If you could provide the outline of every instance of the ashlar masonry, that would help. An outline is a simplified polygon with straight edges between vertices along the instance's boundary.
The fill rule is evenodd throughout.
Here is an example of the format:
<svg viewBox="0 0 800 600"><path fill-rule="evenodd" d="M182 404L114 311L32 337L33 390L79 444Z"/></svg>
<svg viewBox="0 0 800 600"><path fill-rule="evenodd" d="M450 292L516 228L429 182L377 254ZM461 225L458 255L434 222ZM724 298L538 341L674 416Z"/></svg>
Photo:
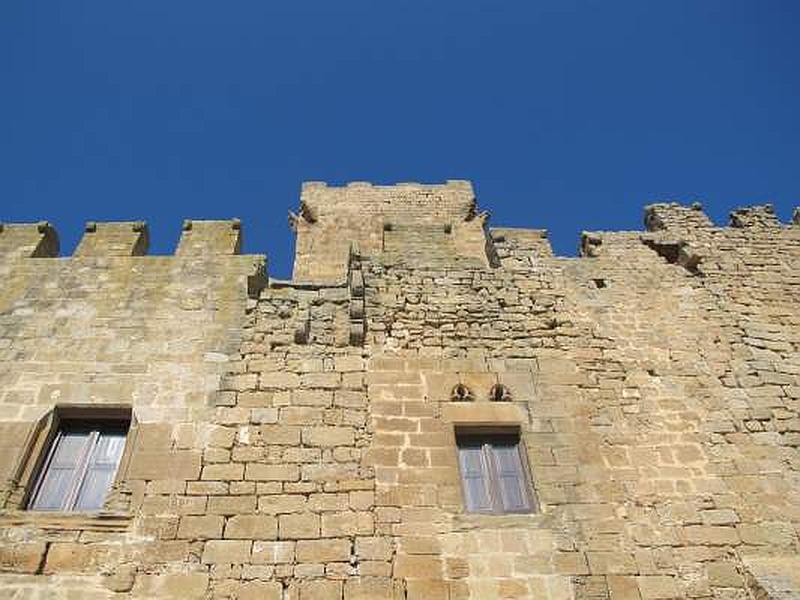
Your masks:
<svg viewBox="0 0 800 600"><path fill-rule="evenodd" d="M583 233L578 258L553 257L545 230L492 227L466 180L437 185L306 184L290 223L297 236L293 279L268 278L264 256L240 255L242 227L238 221L186 221L174 256L147 256L148 232L144 222L89 223L74 255L60 258L57 233L49 223L0 225L0 595L15 599L448 600L522 598L553 600L786 599L800 597L800 210L790 225L779 222L769 205L737 209L728 226L718 227L696 206L662 203L646 206L643 231Z"/></svg>

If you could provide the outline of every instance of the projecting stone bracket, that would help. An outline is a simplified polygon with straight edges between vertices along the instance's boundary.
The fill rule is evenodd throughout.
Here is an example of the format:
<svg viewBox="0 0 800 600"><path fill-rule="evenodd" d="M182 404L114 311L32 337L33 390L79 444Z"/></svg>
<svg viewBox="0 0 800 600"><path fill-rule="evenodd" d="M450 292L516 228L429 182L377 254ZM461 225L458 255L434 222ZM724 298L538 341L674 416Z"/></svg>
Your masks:
<svg viewBox="0 0 800 600"><path fill-rule="evenodd" d="M698 268L703 259L699 251L686 241L666 238L660 238L644 235L640 239L646 245L655 251L658 255L663 257L669 263L681 266L694 275L699 275L701 274Z"/></svg>
<svg viewBox="0 0 800 600"><path fill-rule="evenodd" d="M288 220L290 228L293 232L297 233L298 225L301 221L305 222L307 224L313 224L317 222L317 216L315 212L305 201L301 200L300 207L300 214L299 215L291 211L288 212Z"/></svg>
<svg viewBox="0 0 800 600"><path fill-rule="evenodd" d="M598 257L601 253L602 249L603 239L599 235L588 232L582 232L579 250L579 256L594 258Z"/></svg>

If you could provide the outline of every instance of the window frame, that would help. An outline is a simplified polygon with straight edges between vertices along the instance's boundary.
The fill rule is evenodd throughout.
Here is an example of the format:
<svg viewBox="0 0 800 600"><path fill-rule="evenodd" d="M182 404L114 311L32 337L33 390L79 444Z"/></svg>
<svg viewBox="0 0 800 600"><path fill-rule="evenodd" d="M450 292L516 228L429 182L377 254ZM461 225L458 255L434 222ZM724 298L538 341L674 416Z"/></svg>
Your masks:
<svg viewBox="0 0 800 600"><path fill-rule="evenodd" d="M465 512L471 514L494 515L518 515L535 513L540 511L533 485L533 481L522 439L518 428L458 428L456 432L456 446L459 475ZM525 506L519 509L506 509L502 497L502 484L493 448L510 445L514 446L519 462L520 475L519 479L522 490L522 499ZM469 492L462 462L462 448L479 447L482 465L485 472L489 505L487 509L468 507Z"/></svg>
<svg viewBox="0 0 800 600"><path fill-rule="evenodd" d="M77 425L85 430L102 429L123 434L124 443L106 494L107 501L109 491L123 479L128 467L133 445L138 429L136 420L131 405L58 405L40 420L26 442L26 450L21 457L15 478L23 494L20 499L7 506L33 514L97 514L105 509L84 509L75 507L89 467L88 460L99 436L92 445L84 444L85 464L81 478L73 477L70 487L70 502L62 502L60 509L41 509L34 506L57 447L58 441L66 430Z"/></svg>

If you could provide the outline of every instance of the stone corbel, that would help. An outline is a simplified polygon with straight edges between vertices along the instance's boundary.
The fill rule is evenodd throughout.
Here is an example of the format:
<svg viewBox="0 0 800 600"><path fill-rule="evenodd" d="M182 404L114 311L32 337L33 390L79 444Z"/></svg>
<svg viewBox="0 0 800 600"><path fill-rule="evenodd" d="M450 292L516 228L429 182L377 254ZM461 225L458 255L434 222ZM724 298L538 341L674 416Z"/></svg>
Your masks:
<svg viewBox="0 0 800 600"><path fill-rule="evenodd" d="M312 224L317 222L317 218L316 214L310 206L303 200L301 200L300 205L300 215L308 223Z"/></svg>
<svg viewBox="0 0 800 600"><path fill-rule="evenodd" d="M297 224L300 217L292 211L288 211L288 220L289 226L292 231L296 233L297 231Z"/></svg>
<svg viewBox="0 0 800 600"><path fill-rule="evenodd" d="M477 215L477 203L475 198L473 198L465 216L464 221L468 222L474 219Z"/></svg>
<svg viewBox="0 0 800 600"><path fill-rule="evenodd" d="M587 232L583 232L581 240L580 255L586 257L594 258L600 256L602 247L603 240L601 236Z"/></svg>

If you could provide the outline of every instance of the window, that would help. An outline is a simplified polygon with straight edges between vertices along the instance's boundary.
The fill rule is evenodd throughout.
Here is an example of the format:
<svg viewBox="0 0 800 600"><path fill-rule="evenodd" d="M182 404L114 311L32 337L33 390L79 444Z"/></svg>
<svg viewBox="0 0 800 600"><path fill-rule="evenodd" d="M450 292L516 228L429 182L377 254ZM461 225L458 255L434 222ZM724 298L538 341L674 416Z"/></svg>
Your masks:
<svg viewBox="0 0 800 600"><path fill-rule="evenodd" d="M41 468L28 505L28 509L42 511L95 511L101 509L112 485L124 450L129 421L76 421L62 420L59 424L45 461Z"/></svg>
<svg viewBox="0 0 800 600"><path fill-rule="evenodd" d="M479 433L457 434L459 462L467 512L502 514L507 513L524 513L531 512L536 508L526 467L526 463L518 433Z"/></svg>

